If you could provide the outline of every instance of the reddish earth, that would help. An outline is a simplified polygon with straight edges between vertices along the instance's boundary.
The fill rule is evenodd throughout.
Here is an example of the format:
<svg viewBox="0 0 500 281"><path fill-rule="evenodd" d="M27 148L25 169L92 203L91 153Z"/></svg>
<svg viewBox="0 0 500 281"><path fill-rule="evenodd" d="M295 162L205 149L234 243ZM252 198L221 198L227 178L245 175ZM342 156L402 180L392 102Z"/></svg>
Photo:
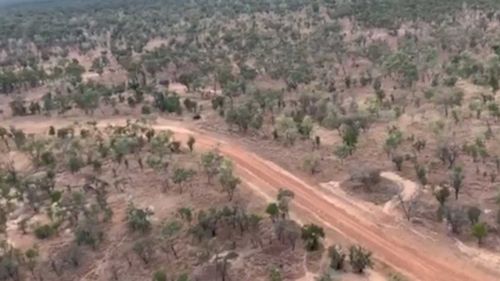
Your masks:
<svg viewBox="0 0 500 281"><path fill-rule="evenodd" d="M474 265L464 256L454 253L443 245L418 237L408 228L388 228L383 226L381 221L372 220L373 217L348 204L340 198L325 195L316 184L308 183L308 179L300 179L271 162L266 160L247 150L242 146L225 139L197 129L187 129L185 124L170 121L160 120L152 127L158 130L173 130L176 134L176 138L183 140L192 135L196 137L196 148L209 149L215 147L235 163L241 178L260 193L274 197L279 188L285 187L295 193L294 205L298 216L303 221L312 221L320 223L328 229L332 229L346 238L354 242L359 243L373 251L377 259L395 269L404 273L413 279L435 281L488 281L499 280L499 273ZM71 124L69 120L58 121L53 119L44 121L12 122L18 127L32 132L44 130L50 125L59 126ZM126 119L115 119L113 120L102 120L99 125L104 127L110 124L123 124Z"/></svg>

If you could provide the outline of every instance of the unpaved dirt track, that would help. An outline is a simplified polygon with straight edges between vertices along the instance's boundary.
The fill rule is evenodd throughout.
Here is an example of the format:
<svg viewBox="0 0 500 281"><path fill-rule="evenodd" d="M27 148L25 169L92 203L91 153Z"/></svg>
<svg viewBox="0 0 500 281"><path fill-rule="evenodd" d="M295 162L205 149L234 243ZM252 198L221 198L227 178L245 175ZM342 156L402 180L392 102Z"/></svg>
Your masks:
<svg viewBox="0 0 500 281"><path fill-rule="evenodd" d="M325 227L332 228L346 237L361 244L374 252L376 258L406 274L414 280L435 281L500 281L500 275L475 267L464 258L451 256L435 249L429 244L422 240L408 238L400 235L390 236L374 223L353 214L342 206L336 204L319 191L319 187L309 184L286 171L275 164L264 159L238 145L204 132L186 129L182 124L163 120L152 126L158 130L171 130L176 133L176 138L185 139L189 134L196 137L196 147L201 147L205 149L215 147L235 163L239 174L243 180L260 189L263 193L274 194L280 188L287 188L295 193L294 206L311 219L322 222ZM18 127L27 131L38 132L51 125L58 126L71 124L70 121L51 120L22 123L22 121L13 123ZM99 126L105 126L111 124L123 124L126 119L116 119L99 122ZM408 237L412 236L408 230Z"/></svg>
<svg viewBox="0 0 500 281"><path fill-rule="evenodd" d="M404 241L399 241L388 237L386 233L380 231L372 224L366 224L330 202L311 189L317 188L307 184L272 166L267 162L234 146L219 146L220 151L231 158L241 168L243 179L253 182L258 180L263 188L274 188L276 192L279 188L286 187L295 193L294 204L324 222L327 227L333 227L347 237L364 245L374 252L378 258L396 268L405 272L415 278L421 280L436 280L449 281L453 280L474 281L500 280L492 276L484 276L469 266L460 263L454 264L450 261L439 260L439 257L428 254L421 253L418 245L409 245Z"/></svg>
<svg viewBox="0 0 500 281"><path fill-rule="evenodd" d="M405 202L409 202L418 195L419 189L419 185L412 181L404 178L393 172L387 171L380 174L380 175L385 178L399 185L401 189L392 199L385 203L383 211L388 214L392 213L396 207L400 204L401 198Z"/></svg>

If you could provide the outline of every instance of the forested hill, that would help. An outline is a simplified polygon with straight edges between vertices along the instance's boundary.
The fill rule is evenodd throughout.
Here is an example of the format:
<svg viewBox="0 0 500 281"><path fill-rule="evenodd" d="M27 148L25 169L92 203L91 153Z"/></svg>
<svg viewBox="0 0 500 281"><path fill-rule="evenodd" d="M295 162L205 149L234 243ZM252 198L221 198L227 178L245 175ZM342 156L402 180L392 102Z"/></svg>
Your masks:
<svg viewBox="0 0 500 281"><path fill-rule="evenodd" d="M94 3L99 2L94 0L0 0L0 13L5 12L10 12L13 8L19 11L26 10L35 10L43 8L59 8L78 7L84 5L88 3Z"/></svg>
<svg viewBox="0 0 500 281"><path fill-rule="evenodd" d="M56 2L60 2L64 0L0 0L0 6L5 7L3 6L7 6L26 5L33 4L37 5L41 3L45 3L50 2L48 3Z"/></svg>
<svg viewBox="0 0 500 281"><path fill-rule="evenodd" d="M397 17L410 18L414 17L419 18L427 18L431 19L465 7L482 9L500 7L500 1L494 0L442 0L438 1L430 0L328 0L268 0L248 1L254 3L244 3L247 1L223 0L212 4L213 7L230 5L234 7L267 7L271 9L280 6L289 8L292 7L301 7L317 3L318 5L325 4L340 7L339 13L344 15L363 14L367 17L372 18L378 18L381 23L390 18ZM135 3L139 5L145 2L163 2L166 4L187 4L188 6L192 4L200 4L204 5L213 0L189 0L185 1L173 0L159 0L155 1L147 0L143 1L137 0L110 0L104 1L88 0L0 0L0 7L17 7L35 8L48 7L77 7L92 4L100 6L106 6L110 5L117 6ZM384 11L383 15L377 12Z"/></svg>

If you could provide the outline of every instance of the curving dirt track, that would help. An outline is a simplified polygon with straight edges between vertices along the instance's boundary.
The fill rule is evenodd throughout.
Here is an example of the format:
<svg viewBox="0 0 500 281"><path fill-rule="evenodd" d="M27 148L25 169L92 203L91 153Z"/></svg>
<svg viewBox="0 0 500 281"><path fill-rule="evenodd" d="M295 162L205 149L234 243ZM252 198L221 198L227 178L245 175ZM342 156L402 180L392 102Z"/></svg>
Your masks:
<svg viewBox="0 0 500 281"><path fill-rule="evenodd" d="M286 187L295 193L294 206L303 217L318 221L328 228L333 229L347 238L363 245L373 251L378 259L390 266L406 274L414 280L435 281L500 281L500 275L475 266L461 256L452 255L443 247L437 247L429 242L416 238L410 231L405 229L388 232L367 217L359 216L356 210L343 204L340 200L335 200L324 195L317 186L300 179L271 162L264 159L248 151L241 146L223 138L209 133L193 129L186 129L185 125L174 122L160 120L153 127L158 130L171 130L176 133L176 138L184 139L191 135L196 137L196 147L206 149L215 147L235 163L240 177L250 186L265 194L275 194L279 188ZM51 125L58 126L71 124L70 121L64 121L51 119L46 121L18 122L12 122L19 128L33 132L44 130ZM98 126L106 126L112 124L123 124L125 119L101 120Z"/></svg>
<svg viewBox="0 0 500 281"><path fill-rule="evenodd" d="M235 146L229 145L219 146L220 151L231 158L239 167L244 180L257 183L259 187L277 190L281 187L286 187L295 193L294 204L307 213L315 216L328 227L332 227L347 237L362 244L375 252L377 258L419 280L439 281L474 281L500 280L499 276L490 276L476 271L464 262L445 260L440 260L438 256L422 252L425 247L390 237L386 233L379 230L371 223L367 223L354 216L350 215L347 211L333 204L323 196L312 189L316 188L298 179L266 161Z"/></svg>

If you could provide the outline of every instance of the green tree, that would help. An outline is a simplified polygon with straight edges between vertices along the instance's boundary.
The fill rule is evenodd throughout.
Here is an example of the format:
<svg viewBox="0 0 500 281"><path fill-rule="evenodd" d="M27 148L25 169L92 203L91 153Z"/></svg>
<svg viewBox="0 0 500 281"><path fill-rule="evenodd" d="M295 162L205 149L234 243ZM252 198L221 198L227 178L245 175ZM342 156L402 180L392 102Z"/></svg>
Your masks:
<svg viewBox="0 0 500 281"><path fill-rule="evenodd" d="M450 176L451 185L455 191L455 199L458 200L459 193L463 185L464 178L463 171L462 167L461 167L458 166L454 167Z"/></svg>
<svg viewBox="0 0 500 281"><path fill-rule="evenodd" d="M193 152L194 148L194 143L195 145L196 140L193 136L189 136L189 138L187 142L188 147L191 152Z"/></svg>
<svg viewBox="0 0 500 281"><path fill-rule="evenodd" d="M336 148L334 152L335 156L341 160L343 160L349 156L353 154L354 148L350 146L343 144L341 144Z"/></svg>
<svg viewBox="0 0 500 281"><path fill-rule="evenodd" d="M186 207L183 207L178 209L178 213L182 219L188 222L189 223L191 223L193 217L192 210L190 208Z"/></svg>
<svg viewBox="0 0 500 281"><path fill-rule="evenodd" d="M389 133L387 138L385 142L384 148L390 156L401 144L403 140L403 134L398 128L394 127L389 130Z"/></svg>
<svg viewBox="0 0 500 281"><path fill-rule="evenodd" d="M184 273L182 274L178 277L177 281L190 281L188 274Z"/></svg>
<svg viewBox="0 0 500 281"><path fill-rule="evenodd" d="M85 89L84 88L83 93L75 93L74 97L73 98L77 106L84 111L85 114L93 114L94 110L98 108L99 104L100 95L96 90L92 89Z"/></svg>
<svg viewBox="0 0 500 281"><path fill-rule="evenodd" d="M427 171L426 167L417 163L415 166L415 169L417 177L419 181L422 185L426 185L427 183Z"/></svg>
<svg viewBox="0 0 500 281"><path fill-rule="evenodd" d="M346 255L344 252L343 248L339 245L334 245L330 247L329 247L328 251L330 259L330 267L335 270L342 270L343 268Z"/></svg>
<svg viewBox="0 0 500 281"><path fill-rule="evenodd" d="M309 116L305 116L302 121L300 125L299 130L300 133L304 138L309 139L313 130L314 126L313 119Z"/></svg>
<svg viewBox="0 0 500 281"><path fill-rule="evenodd" d="M226 121L229 125L235 124L241 132L246 132L248 129L253 115L249 107L245 105L241 105L236 108L232 107L225 113Z"/></svg>
<svg viewBox="0 0 500 281"><path fill-rule="evenodd" d="M216 77L217 81L222 88L224 88L227 84L235 79L232 73L230 64L224 63L216 68Z"/></svg>
<svg viewBox="0 0 500 281"><path fill-rule="evenodd" d="M317 154L308 154L305 158L303 162L303 168L310 173L313 174L317 173L320 165L320 160Z"/></svg>
<svg viewBox="0 0 500 281"><path fill-rule="evenodd" d="M157 93L154 93L154 106L160 110L161 112L176 113L179 115L183 114L182 113L182 108L180 100L180 97L175 93L168 93L164 94L159 92L155 92Z"/></svg>
<svg viewBox="0 0 500 281"><path fill-rule="evenodd" d="M180 192L181 193L183 193L184 188L183 190L184 184L185 182L189 182L194 176L196 173L193 169L176 168L172 176L172 181L179 186Z"/></svg>
<svg viewBox="0 0 500 281"><path fill-rule="evenodd" d="M465 213L463 209L461 208L448 208L445 214L446 214L447 221L449 222L453 233L458 234L461 232L462 228L467 222L467 218Z"/></svg>
<svg viewBox="0 0 500 281"><path fill-rule="evenodd" d="M295 122L292 117L289 117L281 116L277 118L276 125L276 129L279 136L283 138L286 145L293 145L299 134L299 131Z"/></svg>
<svg viewBox="0 0 500 281"><path fill-rule="evenodd" d="M157 270L159 271L156 271L153 275L152 281L167 281L167 277L166 273L162 270Z"/></svg>
<svg viewBox="0 0 500 281"><path fill-rule="evenodd" d="M444 206L447 199L449 197L450 193L449 189L446 187L441 187L436 191L435 191L434 195L437 201L439 202L440 206Z"/></svg>
<svg viewBox="0 0 500 281"><path fill-rule="evenodd" d="M53 225L45 224L38 226L34 231L35 236L39 239L47 239L51 237L51 236L55 234L56 230Z"/></svg>
<svg viewBox="0 0 500 281"><path fill-rule="evenodd" d="M94 219L89 217L81 222L79 222L77 227L74 232L75 238L75 242L79 245L87 245L92 247L95 249L98 245L104 238L104 232L102 228L99 224L99 222Z"/></svg>
<svg viewBox="0 0 500 281"><path fill-rule="evenodd" d="M391 158L391 160L394 164L396 167L397 171L401 171L402 169L403 163L405 159L403 155L398 154L394 154Z"/></svg>
<svg viewBox="0 0 500 281"><path fill-rule="evenodd" d="M306 250L311 251L315 251L319 249L320 243L320 239L324 238L325 234L323 228L313 224L309 224L302 227L302 238L304 241L306 246Z"/></svg>
<svg viewBox="0 0 500 281"><path fill-rule="evenodd" d="M467 215L471 225L475 225L475 224L479 223L479 219L482 212L480 209L474 206L472 206L467 209Z"/></svg>
<svg viewBox="0 0 500 281"><path fill-rule="evenodd" d="M417 67L413 61L412 57L406 53L402 51L398 51L388 56L387 57L383 64L383 67L387 72L389 74L395 78L401 86L407 88L412 87L415 82L418 81L418 71Z"/></svg>
<svg viewBox="0 0 500 281"><path fill-rule="evenodd" d="M28 114L27 109L25 103L26 103L25 100L18 97L15 97L9 104L10 108L13 116L24 116Z"/></svg>
<svg viewBox="0 0 500 281"><path fill-rule="evenodd" d="M462 91L458 90L453 90L455 91L446 91L442 93L439 94L436 98L436 100L437 104L442 105L444 108L444 112L446 117L448 117L449 111L450 108L456 106L461 106L463 100L464 94Z"/></svg>
<svg viewBox="0 0 500 281"><path fill-rule="evenodd" d="M161 160L170 153L170 149L169 147L173 133L171 131L167 131L165 132L161 132L151 137L151 147L152 153L158 156ZM153 132L154 134L154 131L150 131L148 132Z"/></svg>
<svg viewBox="0 0 500 281"><path fill-rule="evenodd" d="M8 131L6 128L0 126L0 138L4 143L7 149L11 149L10 148L8 141L9 132Z"/></svg>
<svg viewBox="0 0 500 281"><path fill-rule="evenodd" d="M214 176L215 177L219 172L219 168L221 164L221 162L223 158L217 151L208 151L210 152L203 153L201 156L201 160L202 168L205 173L207 176L207 180L210 185Z"/></svg>
<svg viewBox="0 0 500 281"><path fill-rule="evenodd" d="M184 73L180 75L178 79L179 83L185 85L189 92L191 89L192 83L195 81L196 77L196 73Z"/></svg>
<svg viewBox="0 0 500 281"><path fill-rule="evenodd" d="M173 220L175 221L167 221L163 226L161 232L162 239L165 241L176 259L179 257L175 248L175 241L178 237L179 233L182 229L182 225L180 222Z"/></svg>
<svg viewBox="0 0 500 281"><path fill-rule="evenodd" d="M33 139L35 138L31 139L25 143L24 150L30 154L33 164L38 167L42 164L42 153L43 155L48 144L48 141L41 139Z"/></svg>
<svg viewBox="0 0 500 281"><path fill-rule="evenodd" d="M28 267L34 279L35 277L34 270L38 262L39 256L39 250L35 245L35 247L28 249L25 253L27 267Z"/></svg>
<svg viewBox="0 0 500 281"><path fill-rule="evenodd" d="M363 273L366 268L369 267L371 268L373 265L372 258L372 253L370 252L358 245L354 245L350 247L349 252L349 260L352 268L355 273Z"/></svg>
<svg viewBox="0 0 500 281"><path fill-rule="evenodd" d="M285 218L288 216L290 202L294 199L295 195L291 190L281 188L278 192L277 196L278 206L280 212L282 217Z"/></svg>
<svg viewBox="0 0 500 281"><path fill-rule="evenodd" d="M344 128L342 131L342 136L343 144L348 147L352 148L351 152L356 146L358 141L359 133L359 129L357 125L353 124L344 124Z"/></svg>
<svg viewBox="0 0 500 281"><path fill-rule="evenodd" d="M102 62L101 58L97 57L99 58L95 58L92 62L91 70L94 71L100 75L102 75L104 71L104 66L106 65Z"/></svg>
<svg viewBox="0 0 500 281"><path fill-rule="evenodd" d="M146 265L150 263L150 262L153 258L154 252L154 242L152 239L148 238L144 238L135 242L132 248L133 250L141 259Z"/></svg>
<svg viewBox="0 0 500 281"><path fill-rule="evenodd" d="M472 226L472 235L478 240L478 244L479 246L482 242L484 238L488 233L488 229L486 224L484 223L477 223Z"/></svg>
<svg viewBox="0 0 500 281"><path fill-rule="evenodd" d="M479 119L481 118L481 114L485 107L484 103L479 99L475 99L469 103L469 110L475 113L476 114L476 118Z"/></svg>
<svg viewBox="0 0 500 281"><path fill-rule="evenodd" d="M77 152L70 152L70 155L68 161L68 166L71 173L75 173L79 171L84 165L84 161L81 157Z"/></svg>
<svg viewBox="0 0 500 281"><path fill-rule="evenodd" d="M265 212L270 216L272 221L274 222L279 218L280 212L278 205L275 203L270 203L266 208Z"/></svg>
<svg viewBox="0 0 500 281"><path fill-rule="evenodd" d="M376 78L373 83L373 88L378 102L380 103L384 100L385 96L385 93L383 89L382 88L382 83L380 78Z"/></svg>
<svg viewBox="0 0 500 281"><path fill-rule="evenodd" d="M233 165L231 161L227 159L223 159L220 165L219 172L219 183L221 184L222 188L228 195L228 201L232 201L234 194L235 191L238 186L241 182L240 178L234 175L233 169Z"/></svg>
<svg viewBox="0 0 500 281"><path fill-rule="evenodd" d="M282 281L283 279L281 275L281 273L278 269L274 268L273 268L270 270L269 281Z"/></svg>
<svg viewBox="0 0 500 281"><path fill-rule="evenodd" d="M127 209L127 223L129 227L132 231L139 231L143 233L144 233L148 232L151 228L151 223L149 219L151 212L145 209L139 209L134 206L133 203L130 203Z"/></svg>
<svg viewBox="0 0 500 281"><path fill-rule="evenodd" d="M490 87L491 87L493 94L496 94L500 88L498 76L497 77L496 73L492 72L489 76L489 80L488 82Z"/></svg>
<svg viewBox="0 0 500 281"><path fill-rule="evenodd" d="M69 78L71 83L75 84L81 82L82 80L82 75L85 71L85 68L79 64L78 60L73 60L71 63L66 66L65 71L66 74Z"/></svg>
<svg viewBox="0 0 500 281"><path fill-rule="evenodd" d="M51 127L50 125L48 134L51 136L55 136L56 132L54 127L52 125Z"/></svg>
<svg viewBox="0 0 500 281"><path fill-rule="evenodd" d="M15 144L17 149L20 150L21 150L25 143L27 139L26 135L22 129L17 129L13 127L10 128L10 133Z"/></svg>
<svg viewBox="0 0 500 281"><path fill-rule="evenodd" d="M119 137L114 137L111 141L111 152L112 150L114 160L120 165L124 162L127 164L124 160L127 155L134 152L138 149L138 140L139 139L128 136L117 136Z"/></svg>

